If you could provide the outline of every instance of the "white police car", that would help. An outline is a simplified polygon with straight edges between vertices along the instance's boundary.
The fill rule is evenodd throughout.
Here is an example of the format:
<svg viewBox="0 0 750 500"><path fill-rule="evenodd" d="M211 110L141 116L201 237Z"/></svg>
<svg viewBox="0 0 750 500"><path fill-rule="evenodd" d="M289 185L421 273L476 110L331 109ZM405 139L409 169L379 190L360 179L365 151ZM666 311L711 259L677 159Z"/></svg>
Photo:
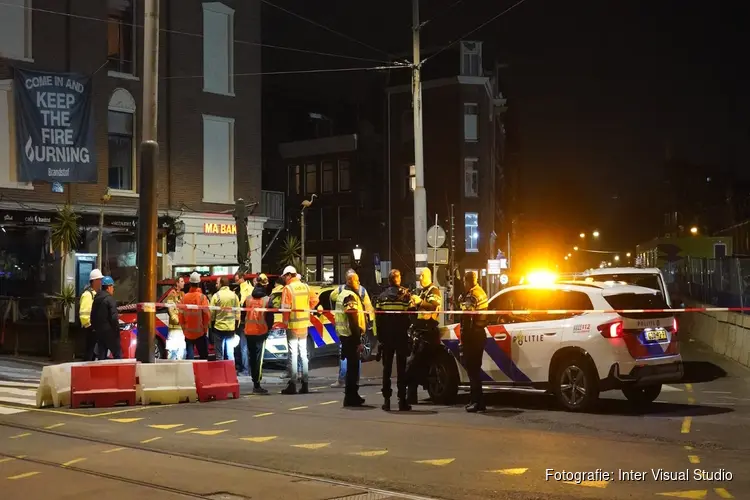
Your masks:
<svg viewBox="0 0 750 500"><path fill-rule="evenodd" d="M586 411L595 404L601 391L620 389L630 401L639 404L651 403L658 397L663 383L679 381L684 374L679 350L677 319L671 314L642 310L669 309L663 297L653 289L612 283L590 282L560 282L541 285L519 285L504 289L490 299L489 311L521 311L515 315L491 314L485 331L486 341L482 367L483 385L544 390L553 394L564 408L571 411ZM469 378L460 361L459 347L461 332L458 323L441 328L441 340L444 347L432 364L426 387L433 401L440 404L451 404L455 399L459 388L468 387ZM608 310L629 310L622 313L601 312ZM545 310L549 313L524 313L533 310Z"/></svg>

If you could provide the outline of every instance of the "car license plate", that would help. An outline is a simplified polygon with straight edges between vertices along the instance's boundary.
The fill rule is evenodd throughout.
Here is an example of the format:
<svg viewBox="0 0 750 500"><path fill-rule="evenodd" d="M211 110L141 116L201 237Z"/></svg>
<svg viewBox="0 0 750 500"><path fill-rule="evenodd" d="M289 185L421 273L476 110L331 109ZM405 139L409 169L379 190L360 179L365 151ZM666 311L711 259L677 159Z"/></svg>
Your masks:
<svg viewBox="0 0 750 500"><path fill-rule="evenodd" d="M662 329L655 329L657 330L646 331L645 336L646 340L651 341L667 341L667 334L666 330Z"/></svg>

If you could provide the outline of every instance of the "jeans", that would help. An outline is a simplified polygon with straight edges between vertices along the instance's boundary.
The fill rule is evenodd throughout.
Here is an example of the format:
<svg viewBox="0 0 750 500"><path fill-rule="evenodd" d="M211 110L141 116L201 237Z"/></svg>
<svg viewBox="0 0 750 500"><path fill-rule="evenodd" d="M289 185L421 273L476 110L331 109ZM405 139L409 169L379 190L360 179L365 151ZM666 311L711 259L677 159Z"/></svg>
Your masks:
<svg viewBox="0 0 750 500"><path fill-rule="evenodd" d="M194 350L197 349L198 351L199 359L208 359L208 339L205 335L197 339L192 340L188 339L185 340L186 348L185 359L191 360L194 359Z"/></svg>
<svg viewBox="0 0 750 500"><path fill-rule="evenodd" d="M240 353L241 353L238 359L236 359L236 368L239 373L247 374L249 372L248 347L247 339L244 333L244 329L238 329L237 334L239 337L239 345L238 345Z"/></svg>
<svg viewBox="0 0 750 500"><path fill-rule="evenodd" d="M290 379L290 383L294 383L296 379L298 363L302 364L301 375L302 383L307 383L309 378L308 369L307 336L299 337L292 332L287 331L288 356L287 361L287 374Z"/></svg>
<svg viewBox="0 0 750 500"><path fill-rule="evenodd" d="M216 358L217 361L228 360L234 361L234 350L233 343L234 332L222 331L214 329L212 331L212 336Z"/></svg>
<svg viewBox="0 0 750 500"><path fill-rule="evenodd" d="M358 338L350 336L348 337L341 337L342 352L347 361L351 362L350 368L347 372L345 383L345 400L358 397L360 370L360 363L354 362L359 359L359 354L358 347L360 343Z"/></svg>
<svg viewBox="0 0 750 500"><path fill-rule="evenodd" d="M339 372L338 379L339 383L344 384L346 380L348 362L345 356L342 356L342 347L343 343L341 341L339 344ZM359 359L357 373L358 373L356 381L358 385L360 383L361 363L361 358L356 358ZM344 359L340 358L344 357Z"/></svg>

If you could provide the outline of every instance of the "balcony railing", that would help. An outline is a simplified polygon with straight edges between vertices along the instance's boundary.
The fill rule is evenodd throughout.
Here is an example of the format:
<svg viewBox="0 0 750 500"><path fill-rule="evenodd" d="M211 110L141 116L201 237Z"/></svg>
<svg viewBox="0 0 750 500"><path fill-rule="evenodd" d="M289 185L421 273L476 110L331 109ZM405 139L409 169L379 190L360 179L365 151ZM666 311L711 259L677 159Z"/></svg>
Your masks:
<svg viewBox="0 0 750 500"><path fill-rule="evenodd" d="M265 227L269 229L277 229L283 227L284 223L284 198L285 196L284 192L276 191L269 191L263 190L261 194L261 215L269 220L265 223Z"/></svg>

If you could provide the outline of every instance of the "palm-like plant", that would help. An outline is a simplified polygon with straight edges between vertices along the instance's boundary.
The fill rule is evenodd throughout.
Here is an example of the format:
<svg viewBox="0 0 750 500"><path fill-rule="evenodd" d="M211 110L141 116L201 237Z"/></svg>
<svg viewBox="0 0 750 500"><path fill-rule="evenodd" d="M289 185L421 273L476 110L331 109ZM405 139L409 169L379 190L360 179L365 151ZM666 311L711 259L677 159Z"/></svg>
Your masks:
<svg viewBox="0 0 750 500"><path fill-rule="evenodd" d="M52 225L51 236L51 242L53 249L59 252L61 259L61 269L60 273L61 283L60 293L55 297L58 299L61 309L61 342L68 342L68 336L69 316L70 308L75 304L76 298L76 293L73 285L66 285L65 272L68 254L76 247L79 240L78 221L78 217L75 213L70 205L66 205L61 208L59 207L56 219Z"/></svg>
<svg viewBox="0 0 750 500"><path fill-rule="evenodd" d="M297 269L301 269L301 243L298 237L293 235L290 235L286 237L281 246L281 250L279 262L280 266L284 266L291 265L296 267Z"/></svg>

